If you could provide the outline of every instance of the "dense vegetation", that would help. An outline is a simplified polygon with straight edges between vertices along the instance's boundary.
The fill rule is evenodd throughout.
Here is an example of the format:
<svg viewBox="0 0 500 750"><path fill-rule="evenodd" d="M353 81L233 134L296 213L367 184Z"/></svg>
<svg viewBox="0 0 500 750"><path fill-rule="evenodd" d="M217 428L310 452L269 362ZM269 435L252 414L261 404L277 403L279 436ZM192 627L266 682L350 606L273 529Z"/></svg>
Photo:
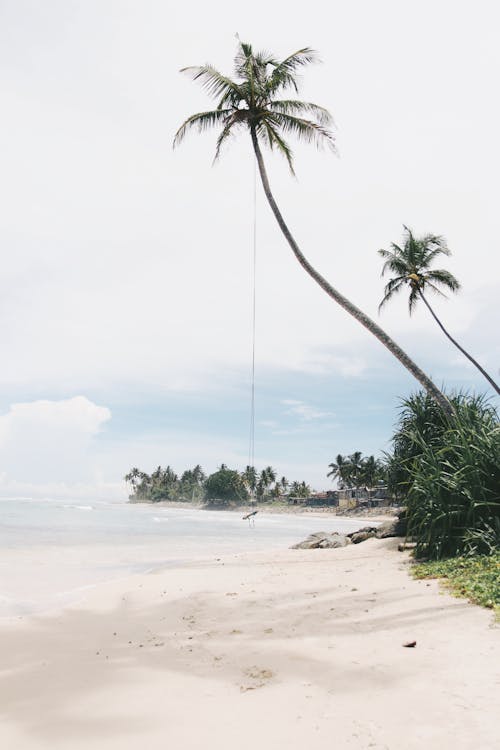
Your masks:
<svg viewBox="0 0 500 750"><path fill-rule="evenodd" d="M258 502L270 502L287 497L308 497L311 493L311 488L303 481L289 482L284 476L278 479L276 471L270 465L259 472L253 466L247 466L243 472L239 472L222 464L218 470L207 477L200 465L186 471L179 477L169 465L164 469L160 466L150 475L134 467L124 478L132 487L131 502L152 502L169 501L199 503L204 501L209 505L219 506L242 503L252 499Z"/></svg>
<svg viewBox="0 0 500 750"><path fill-rule="evenodd" d="M420 392L403 401L399 421L393 440L393 454L387 459L389 488L403 498L407 509L408 533L416 540L416 556L435 559L456 555L491 554L500 547L500 427L498 413L484 397L461 393L449 396L455 413L451 420L427 394Z"/></svg>

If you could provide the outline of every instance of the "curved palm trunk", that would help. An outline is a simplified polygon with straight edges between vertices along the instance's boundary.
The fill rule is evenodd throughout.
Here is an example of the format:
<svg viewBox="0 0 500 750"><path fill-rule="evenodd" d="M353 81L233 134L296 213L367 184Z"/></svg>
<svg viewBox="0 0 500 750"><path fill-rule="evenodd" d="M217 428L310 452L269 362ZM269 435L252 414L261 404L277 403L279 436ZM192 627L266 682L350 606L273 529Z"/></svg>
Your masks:
<svg viewBox="0 0 500 750"><path fill-rule="evenodd" d="M447 337L464 356L468 358L471 363L478 369L494 389L500 396L500 388L490 376L472 356L464 349L458 343L448 332L443 325L420 289L418 291L420 297L443 332Z"/></svg>
<svg viewBox="0 0 500 750"><path fill-rule="evenodd" d="M434 399L448 416L454 416L454 410L447 398L435 385L430 379L392 339L372 320L333 287L315 270L302 253L287 226L276 203L271 191L264 162L255 130L251 127L251 135L254 149L265 194L280 228L299 263L327 294L376 337L410 372Z"/></svg>

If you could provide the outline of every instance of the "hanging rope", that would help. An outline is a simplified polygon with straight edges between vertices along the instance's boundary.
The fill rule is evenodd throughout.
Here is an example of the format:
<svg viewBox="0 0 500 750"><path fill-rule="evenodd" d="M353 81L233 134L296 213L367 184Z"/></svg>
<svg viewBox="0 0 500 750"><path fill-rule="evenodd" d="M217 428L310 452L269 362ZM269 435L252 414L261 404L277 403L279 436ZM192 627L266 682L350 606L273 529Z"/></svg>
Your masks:
<svg viewBox="0 0 500 750"><path fill-rule="evenodd" d="M253 198L253 253L252 276L252 345L251 368L251 393L250 416L249 450L248 459L248 465L254 468L255 452L255 361L256 339L256 269L257 247L257 163L255 158L254 163Z"/></svg>

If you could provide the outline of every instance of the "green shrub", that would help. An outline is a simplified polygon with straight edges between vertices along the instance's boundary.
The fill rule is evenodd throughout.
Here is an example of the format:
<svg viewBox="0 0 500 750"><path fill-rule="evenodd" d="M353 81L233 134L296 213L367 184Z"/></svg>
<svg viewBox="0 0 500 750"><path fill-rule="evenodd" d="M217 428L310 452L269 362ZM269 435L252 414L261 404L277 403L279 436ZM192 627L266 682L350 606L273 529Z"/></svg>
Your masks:
<svg viewBox="0 0 500 750"><path fill-rule="evenodd" d="M449 420L428 396L417 394L404 402L398 431L394 439L394 458L399 459L402 475L401 485L406 495L408 534L416 540L416 556L436 559L459 554L489 554L500 548L500 426L496 410L482 397L459 394L450 398L455 408L455 416Z"/></svg>

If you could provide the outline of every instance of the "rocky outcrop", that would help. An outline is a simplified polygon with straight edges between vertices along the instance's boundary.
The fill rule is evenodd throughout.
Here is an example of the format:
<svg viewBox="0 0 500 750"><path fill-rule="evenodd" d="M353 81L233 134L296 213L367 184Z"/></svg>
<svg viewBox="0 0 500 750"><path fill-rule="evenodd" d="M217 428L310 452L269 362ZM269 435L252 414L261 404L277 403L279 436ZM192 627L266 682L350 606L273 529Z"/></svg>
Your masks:
<svg viewBox="0 0 500 750"><path fill-rule="evenodd" d="M319 548L323 549L328 548L335 548L344 547L351 543L351 541L348 536L339 533L317 532L310 535L303 541L290 547L293 549L315 549Z"/></svg>
<svg viewBox="0 0 500 750"><path fill-rule="evenodd" d="M367 526L345 535L339 533L317 532L310 535L303 541L290 547L293 549L307 549L344 547L352 543L357 544L372 538L383 539L393 537L406 537L407 531L407 524L404 509L399 515L383 523L377 527L373 526Z"/></svg>

